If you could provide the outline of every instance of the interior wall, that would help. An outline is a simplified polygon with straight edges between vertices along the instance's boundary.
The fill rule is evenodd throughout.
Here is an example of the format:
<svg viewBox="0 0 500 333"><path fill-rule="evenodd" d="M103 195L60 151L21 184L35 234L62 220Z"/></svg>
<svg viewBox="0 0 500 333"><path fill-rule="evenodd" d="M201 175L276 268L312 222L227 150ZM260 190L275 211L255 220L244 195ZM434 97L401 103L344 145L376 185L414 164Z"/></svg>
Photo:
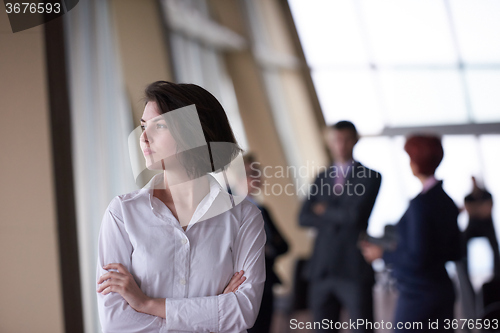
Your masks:
<svg viewBox="0 0 500 333"><path fill-rule="evenodd" d="M243 51L225 54L226 64L234 84L241 115L247 136L250 150L255 153L263 167L269 166L275 171L281 167L286 168L288 164L283 149L283 145L278 134L266 90L265 92L260 68L250 48ZM319 126L314 118L311 102L303 83L303 79L298 69L284 71L281 78L285 94L286 103L289 108L289 116L294 128L289 128L300 137L301 145L298 149L304 166L309 159L321 164L326 161ZM297 258L310 256L312 241L309 233L298 225L297 218L301 203L297 195L272 195L264 196L264 203L269 207L277 225L289 243L289 252L277 259L276 268L285 284L280 291L285 292L291 287L293 267ZM250 42L252 39L248 32L247 20L240 2L229 0L212 0L210 2L215 18L221 23L244 37ZM265 27L271 35L271 39L279 51L285 54L295 55L291 40L277 2L273 1L265 10L273 24ZM291 184L296 188L295 180L290 177L273 177L267 179L270 187L283 188Z"/></svg>
<svg viewBox="0 0 500 333"><path fill-rule="evenodd" d="M319 105L315 105L315 100L316 96L311 96L306 85L307 79L304 75L303 68L308 68L305 58L301 57L293 40L291 29L288 25L286 18L285 8L286 4L279 3L287 0L258 0L262 9L263 16L271 43L276 53L295 58L297 62L296 67L283 68L278 71L280 75L290 119L293 127L292 131L297 137L296 143L297 145L296 149L300 152L301 161L301 165L305 166L310 165L325 165L328 161L325 151L325 146L323 142L322 130L324 125L324 118L319 123L315 113L320 112ZM312 182L316 175L313 168L311 168L307 178Z"/></svg>
<svg viewBox="0 0 500 333"><path fill-rule="evenodd" d="M122 70L126 92L128 94L134 115L134 121L137 127L144 108L142 100L144 90L148 84L158 80L173 80L168 50L162 23L159 3L155 0L110 0L110 6L113 17L122 66Z"/></svg>
<svg viewBox="0 0 500 333"><path fill-rule="evenodd" d="M63 310L58 248L57 226L56 222L49 120L43 28L39 26L22 32L12 33L6 11L0 11L0 90L1 112L4 124L0 133L0 149L2 153L0 181L2 188L0 195L0 264L2 270L0 277L0 332L41 332L54 333L63 332Z"/></svg>

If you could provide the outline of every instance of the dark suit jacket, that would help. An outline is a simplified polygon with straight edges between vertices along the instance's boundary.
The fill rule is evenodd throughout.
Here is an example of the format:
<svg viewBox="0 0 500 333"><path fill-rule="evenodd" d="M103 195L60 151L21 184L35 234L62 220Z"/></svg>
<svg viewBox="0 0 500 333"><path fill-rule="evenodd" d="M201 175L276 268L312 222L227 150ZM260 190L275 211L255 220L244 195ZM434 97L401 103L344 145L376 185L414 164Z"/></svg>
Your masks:
<svg viewBox="0 0 500 333"><path fill-rule="evenodd" d="M407 210L397 225L399 240L394 252L385 252L383 258L386 263L393 265L393 274L402 288L420 289L424 292L434 286L450 285L449 278L445 266L446 261L460 260L460 234L457 223L458 210L454 202L444 191L442 187L442 180L425 193L421 193L411 201Z"/></svg>
<svg viewBox="0 0 500 333"><path fill-rule="evenodd" d="M368 168L355 161L345 181L344 189L341 193L339 186L333 187L336 172L333 166L318 176L311 188L309 197L304 203L300 213L299 220L301 226L313 227L317 228L317 236L313 254L308 264L307 275L309 279L319 279L327 277L336 277L348 279L352 281L374 283L374 275L370 264L366 263L358 247L359 235L367 229L368 221L380 187L381 181L381 174ZM326 212L320 217L313 212L312 206L322 201L327 205ZM328 190L328 186L332 186L334 190Z"/></svg>
<svg viewBox="0 0 500 333"><path fill-rule="evenodd" d="M258 207L261 211L263 217L266 236L265 254L266 270L266 275L265 290L272 291L272 286L277 283L282 283L278 277L274 271L274 264L275 260L278 256L283 254L288 251L288 244L278 230L275 225L268 210L263 205L258 205Z"/></svg>

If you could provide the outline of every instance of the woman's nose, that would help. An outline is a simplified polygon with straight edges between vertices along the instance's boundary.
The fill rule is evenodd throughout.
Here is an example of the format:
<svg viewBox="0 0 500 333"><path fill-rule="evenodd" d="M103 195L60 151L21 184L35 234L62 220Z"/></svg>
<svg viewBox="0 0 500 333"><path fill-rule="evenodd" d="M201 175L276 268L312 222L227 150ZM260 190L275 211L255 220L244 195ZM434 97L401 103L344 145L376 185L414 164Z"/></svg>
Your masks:
<svg viewBox="0 0 500 333"><path fill-rule="evenodd" d="M146 131L147 130L145 130L141 133L140 140L145 143L149 143L150 139Z"/></svg>

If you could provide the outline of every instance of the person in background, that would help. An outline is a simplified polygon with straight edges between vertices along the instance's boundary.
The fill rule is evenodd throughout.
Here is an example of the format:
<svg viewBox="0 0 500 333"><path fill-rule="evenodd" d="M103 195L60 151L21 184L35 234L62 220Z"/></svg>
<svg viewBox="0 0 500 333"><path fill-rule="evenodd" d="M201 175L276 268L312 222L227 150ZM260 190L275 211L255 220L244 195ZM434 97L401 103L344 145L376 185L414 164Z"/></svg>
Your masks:
<svg viewBox="0 0 500 333"><path fill-rule="evenodd" d="M398 242L394 251L384 251L379 246L365 241L361 242L363 253L367 261L371 262L378 258L383 258L386 264L392 266L399 293L394 322L414 323L418 322L424 324L421 329L396 329L395 332L420 332L429 330L428 323L438 321L439 326L436 331L443 331L446 327L446 320L452 321L454 317L454 307L455 297L454 288L445 268L445 262L460 259L460 233L457 223L458 209L453 201L442 188L442 181L439 181L433 176L443 157L443 150L440 138L432 135L415 135L408 138L404 147L410 158L410 166L413 173L422 183L422 191L411 201L407 210L397 225L398 233Z"/></svg>
<svg viewBox="0 0 500 333"><path fill-rule="evenodd" d="M309 305L315 321L330 320L338 323L341 307L347 308L352 321L360 319L373 322L373 307L372 288L375 280L372 267L364 259L357 245L360 236L366 232L369 218L381 185L381 175L377 172L369 169L353 159L353 149L358 140L358 134L354 124L348 121L341 121L328 128L325 133L326 143L335 163L324 172L320 173L311 187L308 200L305 201L299 215L299 222L301 226L317 228L317 235L313 255L309 260L306 272L309 282ZM370 327L364 327L357 332L374 332Z"/></svg>
<svg viewBox="0 0 500 333"><path fill-rule="evenodd" d="M266 280L265 282L263 296L259 313L253 328L248 330L249 333L266 333L270 332L273 314L274 302L273 285L282 283L274 270L274 263L276 258L288 251L288 244L275 225L269 212L264 205L257 202L255 196L259 192L261 184L261 172L258 163L253 154L248 153L243 156L245 168L248 191L248 195L247 199L253 203L261 210L264 221L264 225L266 236L265 252L266 272Z"/></svg>
<svg viewBox="0 0 500 333"><path fill-rule="evenodd" d="M485 189L478 186L476 179L472 176L473 189L471 193L465 197L465 208L469 216L469 222L464 234L464 244L466 248L469 239L476 237L486 237L489 241L493 251L494 267L494 274L496 277L500 277L500 255L498 241L496 237L492 216L492 209L493 203L491 194Z"/></svg>

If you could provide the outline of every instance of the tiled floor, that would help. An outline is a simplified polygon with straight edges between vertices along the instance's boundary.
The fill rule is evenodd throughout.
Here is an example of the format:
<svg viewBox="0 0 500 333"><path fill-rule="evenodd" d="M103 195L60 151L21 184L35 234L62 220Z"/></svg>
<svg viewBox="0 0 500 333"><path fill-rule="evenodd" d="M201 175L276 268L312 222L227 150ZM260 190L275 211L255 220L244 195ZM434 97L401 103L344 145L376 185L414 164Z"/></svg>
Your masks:
<svg viewBox="0 0 500 333"><path fill-rule="evenodd" d="M374 287L374 311L375 321L379 322L383 320L387 322L392 320L392 315L397 295L395 292L390 289L377 285ZM290 329L290 320L295 319L299 322L309 322L313 320L308 310L294 312L292 316L289 317L282 313L276 312L273 321L272 333L283 333L287 332L308 333L313 333L314 331L310 330ZM347 313L341 313L341 321L349 321ZM380 333L391 332L388 330L379 330L376 332ZM350 332L347 330L342 330L339 332Z"/></svg>
<svg viewBox="0 0 500 333"><path fill-rule="evenodd" d="M383 286L380 284L376 284L374 288L374 311L375 321L379 322L382 320L386 322L392 321L397 297L397 293L394 289L387 286ZM290 329L290 319L297 319L297 322L304 322L313 321L309 311L305 310L303 311L298 311L293 313L292 316L288 316L283 313L277 312L273 318L272 333L283 333L287 332L308 333L313 333L314 331L310 330ZM455 313L457 318L461 318L461 307L459 301L457 301ZM343 313L341 321L348 321L348 317L346 313ZM382 329L374 331L377 333L382 333L391 332L391 330L383 330ZM462 333L462 330L456 330L455 333ZM349 330L340 330L344 333L349 332Z"/></svg>

